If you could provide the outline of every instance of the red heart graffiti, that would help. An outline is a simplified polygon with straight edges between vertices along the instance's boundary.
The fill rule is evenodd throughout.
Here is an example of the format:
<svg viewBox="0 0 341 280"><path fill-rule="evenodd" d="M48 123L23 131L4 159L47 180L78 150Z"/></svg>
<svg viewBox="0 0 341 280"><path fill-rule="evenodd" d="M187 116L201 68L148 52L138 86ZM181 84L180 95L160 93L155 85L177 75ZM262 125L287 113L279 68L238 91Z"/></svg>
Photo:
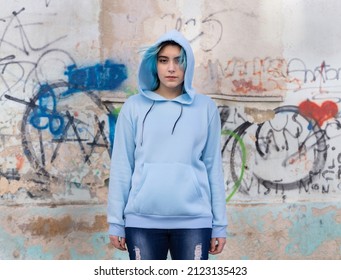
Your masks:
<svg viewBox="0 0 341 280"><path fill-rule="evenodd" d="M338 108L336 103L331 101L326 101L321 104L321 106L315 103L308 100L303 102L299 105L299 112L304 116L310 119L312 119L316 121L320 127L322 126L325 121L332 118L336 116L338 112Z"/></svg>

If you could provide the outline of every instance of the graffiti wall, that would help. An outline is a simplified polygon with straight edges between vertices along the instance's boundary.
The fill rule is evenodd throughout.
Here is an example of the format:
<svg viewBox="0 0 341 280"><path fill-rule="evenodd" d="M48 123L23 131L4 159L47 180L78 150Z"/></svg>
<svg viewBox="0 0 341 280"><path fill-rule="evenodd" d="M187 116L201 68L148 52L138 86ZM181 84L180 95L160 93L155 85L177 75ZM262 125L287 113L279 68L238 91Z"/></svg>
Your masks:
<svg viewBox="0 0 341 280"><path fill-rule="evenodd" d="M0 230L0 239L2 244L6 244L0 251L0 258L34 259L75 258L104 258L105 251L96 245L99 241L102 247L106 246L106 227L105 206L110 157L116 119L120 105L103 100L104 95L113 95L127 78L127 68L125 64L115 60L114 55L101 59L101 46L99 25L100 1L75 1L71 4L67 1L43 1L12 1L2 5L0 13L0 111L1 118L0 133L1 138L0 151L0 203L2 219Z"/></svg>
<svg viewBox="0 0 341 280"><path fill-rule="evenodd" d="M229 219L227 247L219 259L341 259L341 206L339 202L341 195L341 170L339 73L341 56L339 51L337 2L266 0L252 1L162 0L158 1L118 0L87 1L43 0L35 1L17 0L2 6L0 13L0 127L0 240L3 245L0 250L0 259L128 259L127 254L115 251L108 243L106 216L106 198L112 145L115 134L115 123L121 106L129 96L137 93L136 74L142 49L167 30L176 29L182 32L189 40L194 51L196 63L194 84L198 91L211 96L218 105L222 122L221 139L226 191L226 207Z"/></svg>

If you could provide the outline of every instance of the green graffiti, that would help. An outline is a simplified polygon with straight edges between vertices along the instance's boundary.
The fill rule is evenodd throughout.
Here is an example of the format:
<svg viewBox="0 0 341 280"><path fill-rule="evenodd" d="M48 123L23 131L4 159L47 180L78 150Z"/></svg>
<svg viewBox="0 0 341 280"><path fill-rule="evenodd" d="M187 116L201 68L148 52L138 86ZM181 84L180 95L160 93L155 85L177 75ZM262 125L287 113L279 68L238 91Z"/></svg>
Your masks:
<svg viewBox="0 0 341 280"><path fill-rule="evenodd" d="M115 108L117 107L113 108L113 110L111 112L112 115L117 118L120 112L121 108L122 107L119 107Z"/></svg>
<svg viewBox="0 0 341 280"><path fill-rule="evenodd" d="M221 132L224 135L228 135L236 139L240 147L242 155L242 163L240 175L237 181L236 181L234 185L233 190L226 199L226 203L229 202L239 188L244 175L246 159L246 149L244 144L240 136L232 131L228 130L225 130Z"/></svg>
<svg viewBox="0 0 341 280"><path fill-rule="evenodd" d="M129 97L133 95L138 94L138 89L130 86L127 86L124 90L124 91L128 98Z"/></svg>

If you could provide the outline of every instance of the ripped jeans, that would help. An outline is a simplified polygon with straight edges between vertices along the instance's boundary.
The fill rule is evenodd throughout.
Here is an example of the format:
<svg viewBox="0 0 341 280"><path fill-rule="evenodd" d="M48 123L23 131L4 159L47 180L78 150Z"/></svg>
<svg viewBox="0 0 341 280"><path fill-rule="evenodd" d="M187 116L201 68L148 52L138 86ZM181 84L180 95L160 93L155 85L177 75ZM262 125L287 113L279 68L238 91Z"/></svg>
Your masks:
<svg viewBox="0 0 341 280"><path fill-rule="evenodd" d="M208 252L210 248L210 243L212 230L211 228L191 229L152 229L127 227L125 230L126 232L126 242L131 260L166 260L169 250L172 260L208 260Z"/></svg>

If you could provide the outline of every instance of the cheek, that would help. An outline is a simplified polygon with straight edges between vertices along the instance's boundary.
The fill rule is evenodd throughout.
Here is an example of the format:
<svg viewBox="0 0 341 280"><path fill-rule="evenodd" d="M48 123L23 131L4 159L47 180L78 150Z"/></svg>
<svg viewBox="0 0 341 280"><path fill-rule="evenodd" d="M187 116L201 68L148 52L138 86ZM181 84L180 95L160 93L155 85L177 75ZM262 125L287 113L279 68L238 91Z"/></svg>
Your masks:
<svg viewBox="0 0 341 280"><path fill-rule="evenodd" d="M157 67L157 72L159 76L159 73L161 73L165 72L165 66L161 64L158 64Z"/></svg>
<svg viewBox="0 0 341 280"><path fill-rule="evenodd" d="M182 82L184 79L184 75L185 75L184 71L181 72L181 76Z"/></svg>
<svg viewBox="0 0 341 280"><path fill-rule="evenodd" d="M157 69L157 73L156 73L159 79L160 79L160 75L162 72L162 68L159 66L158 65L156 71Z"/></svg>

